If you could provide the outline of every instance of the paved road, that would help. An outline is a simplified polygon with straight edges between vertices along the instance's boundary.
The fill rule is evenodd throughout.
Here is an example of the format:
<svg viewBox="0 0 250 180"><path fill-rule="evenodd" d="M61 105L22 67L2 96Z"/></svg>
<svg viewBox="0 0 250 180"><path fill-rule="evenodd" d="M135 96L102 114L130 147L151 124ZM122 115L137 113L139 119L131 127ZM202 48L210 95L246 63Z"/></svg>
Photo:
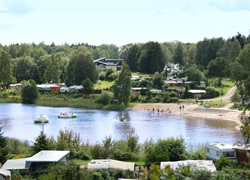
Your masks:
<svg viewBox="0 0 250 180"><path fill-rule="evenodd" d="M234 87L233 87L229 90L225 96L219 98L209 99L205 99L201 101L220 101L231 102L231 98L235 92L237 88L235 85Z"/></svg>

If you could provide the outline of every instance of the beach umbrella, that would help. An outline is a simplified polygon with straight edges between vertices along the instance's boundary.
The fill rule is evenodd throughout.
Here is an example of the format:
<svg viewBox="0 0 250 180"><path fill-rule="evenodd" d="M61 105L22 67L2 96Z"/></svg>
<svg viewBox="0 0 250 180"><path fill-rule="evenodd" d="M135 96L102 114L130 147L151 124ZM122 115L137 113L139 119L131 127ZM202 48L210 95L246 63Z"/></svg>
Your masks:
<svg viewBox="0 0 250 180"><path fill-rule="evenodd" d="M44 123L49 121L47 120L49 120L47 116L43 114L39 114L39 115L35 117L34 121L37 122L39 122Z"/></svg>
<svg viewBox="0 0 250 180"><path fill-rule="evenodd" d="M44 133L44 123L47 123L49 120L47 116L43 114L39 114L39 115L35 117L34 122L37 123L42 123L42 133Z"/></svg>

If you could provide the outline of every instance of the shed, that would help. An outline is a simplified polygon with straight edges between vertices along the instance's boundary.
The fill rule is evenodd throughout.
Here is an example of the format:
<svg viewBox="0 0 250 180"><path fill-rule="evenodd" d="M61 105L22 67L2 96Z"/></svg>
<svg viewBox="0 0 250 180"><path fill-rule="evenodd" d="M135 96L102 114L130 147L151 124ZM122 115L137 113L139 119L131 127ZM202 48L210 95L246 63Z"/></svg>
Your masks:
<svg viewBox="0 0 250 180"><path fill-rule="evenodd" d="M11 172L7 170L3 169L0 169L0 180L11 180Z"/></svg>
<svg viewBox="0 0 250 180"><path fill-rule="evenodd" d="M28 169L32 171L47 169L49 164L52 163L63 162L65 163L69 155L70 151L63 151L47 150L43 150L29 158L17 159L13 159L7 160L4 164L2 168L4 169L11 170L21 170Z"/></svg>
<svg viewBox="0 0 250 180"><path fill-rule="evenodd" d="M21 89L22 88L22 84L20 83L16 83L18 84L10 84L9 87L11 89Z"/></svg>
<svg viewBox="0 0 250 180"><path fill-rule="evenodd" d="M51 92L59 93L60 92L60 88L62 87L58 86L52 86L50 89Z"/></svg>
<svg viewBox="0 0 250 180"><path fill-rule="evenodd" d="M2 167L2 169L9 170L18 170L29 169L28 165L27 167L26 164L26 160L29 158L23 158L21 159L10 159L5 162Z"/></svg>
<svg viewBox="0 0 250 180"><path fill-rule="evenodd" d="M120 161L109 159L101 159L99 160L91 160L88 164L88 169L102 170L103 169L110 170L108 171L113 172L117 169L127 170L134 171L135 163L130 162L126 162Z"/></svg>
<svg viewBox="0 0 250 180"><path fill-rule="evenodd" d="M141 90L146 90L148 88L144 87L143 88L141 87L132 87L131 89L131 93L136 94L136 93L140 93Z"/></svg>
<svg viewBox="0 0 250 180"><path fill-rule="evenodd" d="M238 163L238 164L243 165L247 165L249 163L250 159L250 144L246 145L242 145L241 147L236 147L234 148L236 152L236 156Z"/></svg>
<svg viewBox="0 0 250 180"><path fill-rule="evenodd" d="M188 91L191 95L193 98L199 98L204 94L207 92L204 90L197 90L193 89Z"/></svg>
<svg viewBox="0 0 250 180"><path fill-rule="evenodd" d="M214 165L213 161L209 160L186 160L184 161L167 162L161 162L160 167L161 170L164 170L168 165L171 169L175 170L180 167L185 166L190 166L191 168L191 170L204 170L212 172L216 172L216 167Z"/></svg>

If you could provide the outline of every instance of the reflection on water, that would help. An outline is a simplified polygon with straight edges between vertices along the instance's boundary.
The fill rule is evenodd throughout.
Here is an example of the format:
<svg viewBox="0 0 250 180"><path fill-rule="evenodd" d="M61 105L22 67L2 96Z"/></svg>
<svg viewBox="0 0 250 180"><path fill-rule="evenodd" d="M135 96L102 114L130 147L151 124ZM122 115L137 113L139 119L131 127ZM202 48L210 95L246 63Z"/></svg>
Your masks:
<svg viewBox="0 0 250 180"><path fill-rule="evenodd" d="M74 131L80 134L83 141L88 141L91 143L101 142L105 137L111 135L114 140L125 140L131 129L135 129L136 134L139 136L139 142L142 143L150 139L156 140L159 139L165 139L171 137L183 137L186 143L197 144L203 144L209 142L214 142L233 143L242 141L240 132L234 129L235 123L230 121L207 120L173 115L169 114L140 111L126 111L120 112L114 111L92 110L69 108L56 108L17 104L0 104L0 126L3 126L4 135L10 137L15 137L24 140L34 141L35 137L37 137L42 129L41 125L33 123L33 119L39 114L46 114L49 118L49 123L45 125L45 132L48 136L52 136L56 137L60 129L66 129ZM57 116L60 112L77 113L77 118L71 119L58 119ZM120 122L117 117L124 114L127 118L124 122Z"/></svg>

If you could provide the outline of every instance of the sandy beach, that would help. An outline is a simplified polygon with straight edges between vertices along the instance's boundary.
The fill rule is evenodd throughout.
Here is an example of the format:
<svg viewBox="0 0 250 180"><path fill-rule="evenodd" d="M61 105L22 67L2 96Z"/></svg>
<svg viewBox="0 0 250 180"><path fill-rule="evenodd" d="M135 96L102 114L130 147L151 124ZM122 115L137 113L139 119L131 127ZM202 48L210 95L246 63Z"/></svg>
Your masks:
<svg viewBox="0 0 250 180"><path fill-rule="evenodd" d="M181 104L184 105L184 110L183 107L180 111L180 105L179 105L175 103L167 103L169 104L163 103L148 103L144 104L137 104L131 109L134 110L141 110L158 112L159 109L160 114L163 110L163 113L170 113L175 115L179 115L191 117L197 117L205 119L222 120L229 121L233 121L237 123L236 127L234 128L239 129L239 128L241 124L240 119L240 115L242 111L233 110L226 108L204 108L197 104L189 104L191 105L185 104Z"/></svg>

